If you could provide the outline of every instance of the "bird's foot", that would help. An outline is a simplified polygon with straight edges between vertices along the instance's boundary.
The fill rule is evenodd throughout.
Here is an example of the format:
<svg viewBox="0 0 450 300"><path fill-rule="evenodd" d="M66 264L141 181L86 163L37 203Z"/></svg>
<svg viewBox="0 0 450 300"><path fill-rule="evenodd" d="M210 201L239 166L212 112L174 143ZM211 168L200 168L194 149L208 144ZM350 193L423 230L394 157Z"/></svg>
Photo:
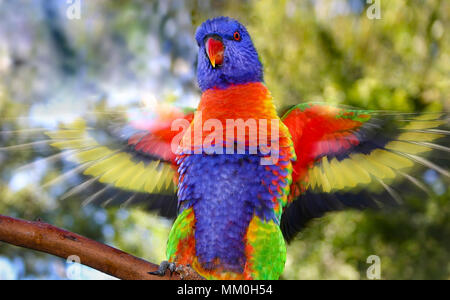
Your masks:
<svg viewBox="0 0 450 300"><path fill-rule="evenodd" d="M175 272L176 272L177 266L175 263L167 262L169 261L163 261L160 265L157 271L152 272L148 272L148 274L164 277L168 269L169 270L171 275Z"/></svg>
<svg viewBox="0 0 450 300"><path fill-rule="evenodd" d="M179 274L181 279L184 280L199 280L204 279L189 265L185 266L181 265L177 265L175 271L178 275Z"/></svg>
<svg viewBox="0 0 450 300"><path fill-rule="evenodd" d="M186 266L166 261L163 261L160 265L158 270L153 272L148 272L149 274L164 277L168 269L169 270L171 276L173 273L177 273L180 277L180 279L185 280L204 280L204 278L197 273L190 265L186 265Z"/></svg>

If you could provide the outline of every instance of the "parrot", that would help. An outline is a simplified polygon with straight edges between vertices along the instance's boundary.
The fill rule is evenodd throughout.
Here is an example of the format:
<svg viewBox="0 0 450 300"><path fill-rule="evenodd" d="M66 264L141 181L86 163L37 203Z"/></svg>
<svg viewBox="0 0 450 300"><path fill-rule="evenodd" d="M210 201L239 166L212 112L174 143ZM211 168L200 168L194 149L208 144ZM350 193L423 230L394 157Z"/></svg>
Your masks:
<svg viewBox="0 0 450 300"><path fill-rule="evenodd" d="M89 203L103 197L110 203L121 195L126 195L128 202L139 202L175 220L169 234L166 249L167 259L153 275L163 275L179 266L189 266L205 279L262 280L279 279L285 267L287 246L311 221L328 213L351 209L375 209L402 204L402 192L414 189L429 193L429 188L414 174L429 168L444 178L450 178L447 168L431 160L430 153L440 152L448 156L448 114L442 112L414 114L367 110L315 102L301 103L290 108L280 117L271 94L264 80L263 66L249 33L243 24L230 17L214 17L201 24L194 35L198 45L197 76L201 97L197 109L165 108L152 120L132 120L124 129L108 131L108 136L117 137L118 145L105 145L83 118L46 133L51 146L62 151L70 151L81 172L90 178L67 192L67 197L97 184L105 186L84 202ZM245 126L243 132L236 126L230 128L228 120ZM187 125L180 131L174 122Z"/></svg>

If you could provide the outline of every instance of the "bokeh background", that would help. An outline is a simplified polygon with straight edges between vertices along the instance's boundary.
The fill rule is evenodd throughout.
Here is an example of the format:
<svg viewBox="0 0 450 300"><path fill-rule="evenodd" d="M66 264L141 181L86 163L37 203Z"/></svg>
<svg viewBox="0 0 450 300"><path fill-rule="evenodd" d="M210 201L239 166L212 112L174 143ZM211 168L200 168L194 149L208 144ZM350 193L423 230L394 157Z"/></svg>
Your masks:
<svg viewBox="0 0 450 300"><path fill-rule="evenodd" d="M64 0L0 1L0 214L32 220L37 218L121 249L156 263L164 259L165 244L172 221L135 207L81 205L83 199L58 200L58 196L77 180L47 187L45 183L74 166L64 162L41 160L50 150L44 144L15 148L4 148L33 140L33 128L49 128L99 106L115 109L124 109L158 101L180 106L195 106L199 98L195 70L197 46L193 37L196 27L208 18L221 15L235 17L247 26L265 67L265 79L280 109L305 101L323 101L365 108L408 112L450 110L450 2L445 0L417 0L379 1L381 19L370 19L366 13L370 5L364 0L325 0L211 1L105 1L81 1L80 19L68 18L67 11L71 4ZM378 255L381 260L381 278L386 279L450 279L450 191L444 181L432 170L421 175L437 194L427 199L407 195L403 209L383 212L348 212L332 214L314 222L288 248L288 259L282 279L366 279L367 256ZM62 259L0 243L0 279L106 279L111 277L84 267L80 274ZM17 134L25 128L27 134Z"/></svg>

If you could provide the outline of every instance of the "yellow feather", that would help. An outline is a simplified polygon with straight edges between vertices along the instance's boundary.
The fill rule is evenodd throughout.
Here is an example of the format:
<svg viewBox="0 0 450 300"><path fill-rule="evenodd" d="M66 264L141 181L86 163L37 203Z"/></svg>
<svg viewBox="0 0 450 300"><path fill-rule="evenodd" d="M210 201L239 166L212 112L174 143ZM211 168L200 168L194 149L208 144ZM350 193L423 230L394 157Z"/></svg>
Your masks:
<svg viewBox="0 0 450 300"><path fill-rule="evenodd" d="M82 138L85 133L85 131L83 130L60 130L56 131L52 131L46 132L44 133L52 139L58 140L65 139L78 139Z"/></svg>
<svg viewBox="0 0 450 300"><path fill-rule="evenodd" d="M316 181L316 185L317 189L322 190L323 190L323 182L321 176L320 171L318 167L314 167L314 174Z"/></svg>
<svg viewBox="0 0 450 300"><path fill-rule="evenodd" d="M142 162L138 164L135 163L131 161L130 160L127 164L126 168L124 168L122 174L115 183L114 185L119 188L131 189L129 188L131 188L130 184L132 178L133 179L138 173L140 171L143 169L143 164Z"/></svg>
<svg viewBox="0 0 450 300"><path fill-rule="evenodd" d="M354 177L356 177L358 183L362 183L367 184L371 182L373 180L372 179L369 173L361 166L360 162L356 159L351 158L351 160L350 161L353 168L352 169Z"/></svg>
<svg viewBox="0 0 450 300"><path fill-rule="evenodd" d="M57 148L62 149L60 150L67 149L77 149L91 147L99 145L93 140L89 138L84 138L82 139L78 139L61 141L52 143L50 145Z"/></svg>
<svg viewBox="0 0 450 300"><path fill-rule="evenodd" d="M156 162L151 162L147 167L148 171L142 176L146 176L147 181L145 185L144 190L149 193L153 193L155 191L155 187L162 173L158 171L157 168L160 162L158 161L154 161Z"/></svg>
<svg viewBox="0 0 450 300"><path fill-rule="evenodd" d="M413 154L417 154L431 151L432 150L428 147L423 146L399 141L394 141L389 143L384 147L387 149L405 153Z"/></svg>
<svg viewBox="0 0 450 300"><path fill-rule="evenodd" d="M330 186L330 190L336 188L337 183L336 185L335 177L334 173L330 166L330 164L327 157L325 155L322 160L322 168L324 176L328 179L328 182Z"/></svg>
<svg viewBox="0 0 450 300"><path fill-rule="evenodd" d="M394 178L395 174L392 170L392 169L378 162L372 157L369 155L364 157L368 163L367 165L366 165L368 169L365 170L369 171L372 174L378 178L383 179L390 178Z"/></svg>
<svg viewBox="0 0 450 300"><path fill-rule="evenodd" d="M415 117L414 120L422 121L426 121L435 120L440 118L444 115L440 113L428 113L430 114L425 114Z"/></svg>
<svg viewBox="0 0 450 300"><path fill-rule="evenodd" d="M161 191L165 181L167 180L166 175L167 169L163 167L162 169L159 169L155 171L158 173L155 187L155 191Z"/></svg>
<svg viewBox="0 0 450 300"><path fill-rule="evenodd" d="M378 149L373 151L370 155L373 159L390 167L394 169L399 169L408 168L414 166L414 164L410 159L385 150Z"/></svg>
<svg viewBox="0 0 450 300"><path fill-rule="evenodd" d="M99 176L103 174L113 166L114 166L121 162L123 158L123 153L119 153L119 154L114 155L105 159L95 163L91 166L87 168L84 172L85 175L90 175L95 177Z"/></svg>
<svg viewBox="0 0 450 300"><path fill-rule="evenodd" d="M92 161L96 161L101 159L113 153L109 148L105 147L98 147L91 149L83 151L82 151L76 154L76 156L82 163Z"/></svg>
<svg viewBox="0 0 450 300"><path fill-rule="evenodd" d="M160 183L159 181L160 189L158 190L162 191L167 190L173 181L174 176L173 169L166 165L164 165L163 168Z"/></svg>
<svg viewBox="0 0 450 300"><path fill-rule="evenodd" d="M96 140L88 135L86 124L83 119L79 119L72 123L67 125L61 125L59 130L45 133L53 140L51 146L58 148L62 150L67 149L75 150L78 149L78 153L74 154L71 159L83 164L87 167L83 173L90 176L97 177L100 182L107 184L111 184L118 188L133 190L135 191L152 193L156 191L174 191L176 188L174 182L174 177L176 173L172 168L158 161L151 162L146 165L142 162L137 163L132 160L132 156L127 153L123 153L118 150L113 150L98 144Z"/></svg>
<svg viewBox="0 0 450 300"><path fill-rule="evenodd" d="M316 180L314 169L316 167L314 167L310 169L308 173L309 187L311 189L315 189L315 188L317 184L317 178Z"/></svg>
<svg viewBox="0 0 450 300"><path fill-rule="evenodd" d="M339 164L336 158L333 158L331 162L330 163L330 169L333 173L334 180L336 185L335 188L338 189L343 189L345 186L345 182L343 177L338 170L339 170Z"/></svg>
<svg viewBox="0 0 450 300"><path fill-rule="evenodd" d="M422 121L416 122L418 121L412 121L411 123L407 125L400 129L411 130L417 130L435 128L445 124L447 122L443 121Z"/></svg>
<svg viewBox="0 0 450 300"><path fill-rule="evenodd" d="M396 140L405 141L424 142L428 142L433 141L439 138L444 137L444 135L440 134L432 133L412 132L408 132L400 135Z"/></svg>
<svg viewBox="0 0 450 300"><path fill-rule="evenodd" d="M100 177L99 182L113 184L124 174L124 171L131 167L133 163L130 161L128 155L123 154L125 153L121 153L117 156L121 155L120 159L117 159L116 163L114 164L109 165L107 170L105 170L106 172Z"/></svg>
<svg viewBox="0 0 450 300"><path fill-rule="evenodd" d="M330 184L326 174L324 173L322 168L320 167L322 166L316 166L316 171L320 180L321 185L322 189L324 192L329 193L331 190Z"/></svg>
<svg viewBox="0 0 450 300"><path fill-rule="evenodd" d="M143 162L140 162L137 166L139 167L138 168L135 174L137 174L130 179L128 184L129 188L140 192L144 192L144 186L147 179L144 175L146 171L146 169Z"/></svg>
<svg viewBox="0 0 450 300"><path fill-rule="evenodd" d="M345 187L354 187L356 186L358 182L356 177L355 177L353 173L352 168L349 163L349 160L345 159L338 163L339 176L343 176L345 181Z"/></svg>

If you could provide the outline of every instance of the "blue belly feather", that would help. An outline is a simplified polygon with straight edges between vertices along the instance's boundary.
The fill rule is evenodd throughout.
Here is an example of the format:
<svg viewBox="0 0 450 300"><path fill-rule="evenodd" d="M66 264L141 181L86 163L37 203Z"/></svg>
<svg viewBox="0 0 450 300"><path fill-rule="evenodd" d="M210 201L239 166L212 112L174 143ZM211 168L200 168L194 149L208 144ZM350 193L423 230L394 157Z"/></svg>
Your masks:
<svg viewBox="0 0 450 300"><path fill-rule="evenodd" d="M199 154L185 156L178 161L180 177L184 176L180 182L178 198L181 209L193 207L196 219L195 231L196 253L199 261L205 269L222 268L233 272L242 273L246 262L244 238L249 224L255 214L263 220L273 220L278 223L274 211L274 204L266 186L262 185L262 181L271 182L274 176L272 172L266 170L266 166L260 166L261 157L257 155L240 154L226 155L211 155ZM276 164L270 168L280 169Z"/></svg>

